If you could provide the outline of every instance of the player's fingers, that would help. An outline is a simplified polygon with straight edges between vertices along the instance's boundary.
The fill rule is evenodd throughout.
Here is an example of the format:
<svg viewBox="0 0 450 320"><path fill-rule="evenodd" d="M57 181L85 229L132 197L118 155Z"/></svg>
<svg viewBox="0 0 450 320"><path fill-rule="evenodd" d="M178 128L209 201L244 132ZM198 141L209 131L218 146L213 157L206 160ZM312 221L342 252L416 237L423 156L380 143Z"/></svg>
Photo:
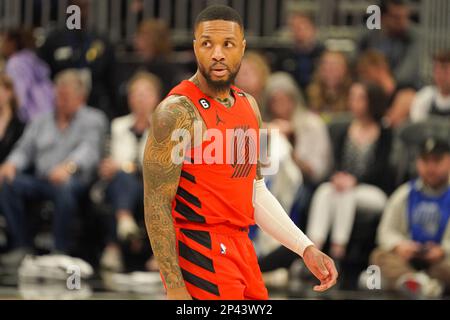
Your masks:
<svg viewBox="0 0 450 320"><path fill-rule="evenodd" d="M314 286L314 291L321 292L325 291L326 289L327 291L327 285L325 284L322 284Z"/></svg>
<svg viewBox="0 0 450 320"><path fill-rule="evenodd" d="M317 292L323 292L325 289L323 285L317 285L315 286L314 286L313 290Z"/></svg>
<svg viewBox="0 0 450 320"><path fill-rule="evenodd" d="M317 268L321 275L320 280L321 280L329 276L330 273L325 265L324 261L324 257L322 256L320 256L316 258L317 264Z"/></svg>
<svg viewBox="0 0 450 320"><path fill-rule="evenodd" d="M327 290L336 284L336 279L329 277L326 281L322 281L320 285L317 285L313 287L314 291L322 292Z"/></svg>
<svg viewBox="0 0 450 320"><path fill-rule="evenodd" d="M331 279L336 281L338 277L338 273L335 265L333 261L329 258L327 258L325 262L326 267L329 272L330 276Z"/></svg>

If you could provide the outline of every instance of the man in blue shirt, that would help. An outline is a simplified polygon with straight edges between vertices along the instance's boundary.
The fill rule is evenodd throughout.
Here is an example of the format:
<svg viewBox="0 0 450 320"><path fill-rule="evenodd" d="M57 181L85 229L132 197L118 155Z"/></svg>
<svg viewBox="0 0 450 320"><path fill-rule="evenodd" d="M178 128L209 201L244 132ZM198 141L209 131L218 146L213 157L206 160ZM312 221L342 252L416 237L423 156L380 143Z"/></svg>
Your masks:
<svg viewBox="0 0 450 320"><path fill-rule="evenodd" d="M409 182L399 187L389 200L384 212L378 231L378 241L379 247L372 253L371 263L379 266L387 288L405 291L415 297L437 297L441 295L444 288L450 288L450 186L449 182L450 168L450 147L447 141L433 138L429 138L420 146L420 153L417 161L418 179Z"/></svg>

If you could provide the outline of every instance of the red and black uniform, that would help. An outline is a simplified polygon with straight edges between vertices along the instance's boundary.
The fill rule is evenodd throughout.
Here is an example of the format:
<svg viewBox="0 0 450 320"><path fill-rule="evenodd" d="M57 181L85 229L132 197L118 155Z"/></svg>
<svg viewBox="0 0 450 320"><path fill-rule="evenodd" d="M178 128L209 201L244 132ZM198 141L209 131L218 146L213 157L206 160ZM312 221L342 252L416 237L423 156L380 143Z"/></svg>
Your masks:
<svg viewBox="0 0 450 320"><path fill-rule="evenodd" d="M178 190L172 205L172 212L176 233L180 267L188 290L194 299L268 299L268 294L263 282L256 255L251 241L248 236L248 226L254 224L254 210L252 202L254 181L256 177L256 159L258 155L259 139L259 126L255 113L244 93L234 86L231 89L235 99L234 105L228 108L207 96L191 81L183 81L168 94L181 95L190 99L199 112L209 132L213 129L216 134L220 132L223 139L215 137L204 141L200 149L192 148L183 164ZM237 134L229 139L232 132L246 134L243 139L236 139ZM222 152L223 162L210 160ZM232 159L226 157L233 153Z"/></svg>

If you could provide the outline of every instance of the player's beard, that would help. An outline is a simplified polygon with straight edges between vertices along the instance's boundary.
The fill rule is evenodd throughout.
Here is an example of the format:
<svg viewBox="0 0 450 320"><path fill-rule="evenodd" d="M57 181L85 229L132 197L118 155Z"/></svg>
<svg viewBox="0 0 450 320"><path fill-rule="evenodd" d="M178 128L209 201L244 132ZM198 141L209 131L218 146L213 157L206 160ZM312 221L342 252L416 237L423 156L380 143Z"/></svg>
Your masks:
<svg viewBox="0 0 450 320"><path fill-rule="evenodd" d="M239 72L240 66L240 64L235 70L231 70L231 69L227 67L229 74L228 78L225 80L213 80L210 75L210 74L202 65L198 64L198 68L200 72L206 80L209 87L215 91L218 92L224 92L230 89L230 86L233 84L238 72ZM212 71L212 67L211 66L210 71L211 72Z"/></svg>

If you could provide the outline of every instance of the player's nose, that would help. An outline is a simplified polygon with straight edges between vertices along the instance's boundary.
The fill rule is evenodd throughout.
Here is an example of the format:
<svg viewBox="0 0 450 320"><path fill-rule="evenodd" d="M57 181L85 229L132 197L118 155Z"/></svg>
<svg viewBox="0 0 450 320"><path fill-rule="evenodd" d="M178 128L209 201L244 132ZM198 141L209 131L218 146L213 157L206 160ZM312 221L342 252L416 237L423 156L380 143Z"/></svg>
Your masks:
<svg viewBox="0 0 450 320"><path fill-rule="evenodd" d="M212 56L212 59L216 61L221 61L225 59L224 53L221 46L217 45L214 48Z"/></svg>

